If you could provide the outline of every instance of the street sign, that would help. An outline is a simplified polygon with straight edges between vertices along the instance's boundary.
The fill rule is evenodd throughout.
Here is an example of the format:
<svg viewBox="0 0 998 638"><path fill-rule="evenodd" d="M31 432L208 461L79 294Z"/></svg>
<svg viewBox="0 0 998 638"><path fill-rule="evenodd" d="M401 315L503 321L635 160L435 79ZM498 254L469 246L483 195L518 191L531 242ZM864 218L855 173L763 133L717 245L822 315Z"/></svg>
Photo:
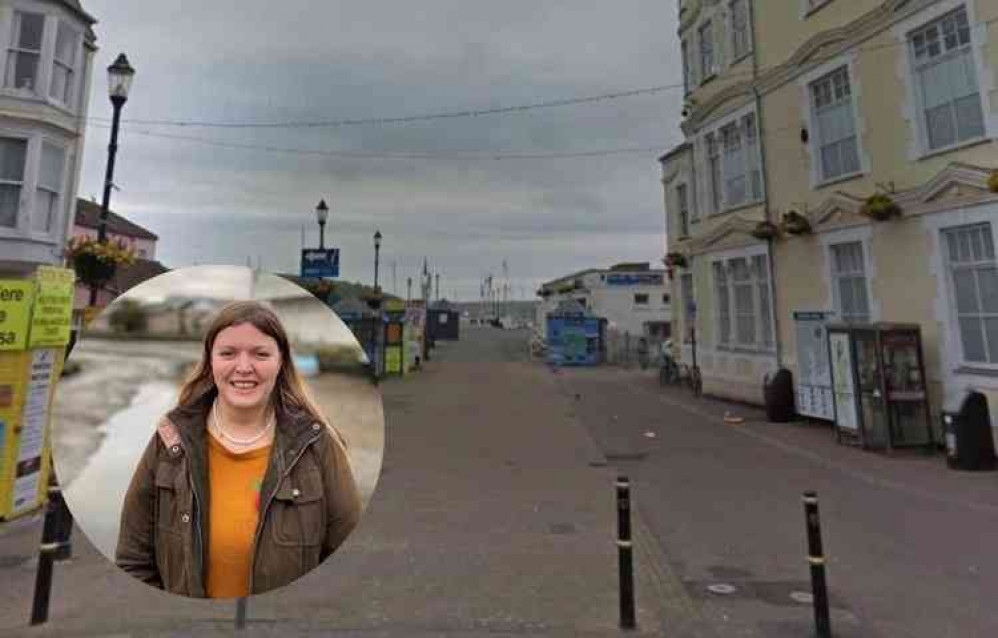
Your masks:
<svg viewBox="0 0 998 638"><path fill-rule="evenodd" d="M301 276L318 278L327 277L339 277L339 248L331 248L329 249L303 249L301 255Z"/></svg>

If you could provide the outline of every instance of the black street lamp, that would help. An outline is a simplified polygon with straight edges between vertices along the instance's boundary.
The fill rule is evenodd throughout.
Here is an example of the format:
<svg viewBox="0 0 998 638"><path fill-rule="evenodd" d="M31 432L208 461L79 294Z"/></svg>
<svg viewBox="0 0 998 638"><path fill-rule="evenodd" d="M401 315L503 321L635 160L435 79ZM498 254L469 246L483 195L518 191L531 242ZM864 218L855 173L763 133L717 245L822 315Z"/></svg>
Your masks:
<svg viewBox="0 0 998 638"><path fill-rule="evenodd" d="M323 198L316 207L316 214L319 226L320 226L320 235L319 248L320 250L324 249L324 229L328 215L329 210Z"/></svg>
<svg viewBox="0 0 998 638"><path fill-rule="evenodd" d="M130 65L124 53L121 53L113 64L108 67L109 95L113 108L113 117L103 193L102 205L98 220L98 243L105 243L107 239L107 221L109 210L114 171L121 110L126 102L135 71ZM98 286L91 286L90 297L90 306L96 305L97 300Z"/></svg>

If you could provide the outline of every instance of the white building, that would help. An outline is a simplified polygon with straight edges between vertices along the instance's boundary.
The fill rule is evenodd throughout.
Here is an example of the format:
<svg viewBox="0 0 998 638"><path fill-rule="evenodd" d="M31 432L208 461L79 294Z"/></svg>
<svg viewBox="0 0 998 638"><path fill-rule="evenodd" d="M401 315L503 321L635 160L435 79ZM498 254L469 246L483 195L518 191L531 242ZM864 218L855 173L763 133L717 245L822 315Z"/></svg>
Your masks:
<svg viewBox="0 0 998 638"><path fill-rule="evenodd" d="M78 0L5 0L0 7L0 143L0 276L28 277L38 265L61 265L65 242L72 227L82 159L86 116L96 38L90 27L97 21L82 10Z"/></svg>
<svg viewBox="0 0 998 638"><path fill-rule="evenodd" d="M542 298L537 310L537 327L546 334L546 315L557 307L562 300L573 299L582 304L596 316L606 319L608 329L637 338L643 336L658 341L669 336L671 321L670 289L665 270L652 270L647 263L630 263L617 265L607 269L589 269L559 278L543 284L537 294Z"/></svg>

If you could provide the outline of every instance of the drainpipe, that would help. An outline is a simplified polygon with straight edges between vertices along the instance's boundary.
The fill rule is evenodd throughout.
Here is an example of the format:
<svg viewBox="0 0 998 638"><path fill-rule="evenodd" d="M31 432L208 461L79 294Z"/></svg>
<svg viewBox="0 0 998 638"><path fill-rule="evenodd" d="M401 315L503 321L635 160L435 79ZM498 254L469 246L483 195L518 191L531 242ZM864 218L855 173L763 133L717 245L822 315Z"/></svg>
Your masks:
<svg viewBox="0 0 998 638"><path fill-rule="evenodd" d="M754 13L754 3L749 2L748 6L752 37L752 89L756 107L761 177L764 193L764 213L766 221L771 221L770 198L770 191L767 167L766 142L762 102L757 82L758 78L758 51L757 46L759 41ZM777 369L783 368L783 362L779 315L778 310L775 262L773 256L773 237L767 240L767 255L769 274L771 312Z"/></svg>

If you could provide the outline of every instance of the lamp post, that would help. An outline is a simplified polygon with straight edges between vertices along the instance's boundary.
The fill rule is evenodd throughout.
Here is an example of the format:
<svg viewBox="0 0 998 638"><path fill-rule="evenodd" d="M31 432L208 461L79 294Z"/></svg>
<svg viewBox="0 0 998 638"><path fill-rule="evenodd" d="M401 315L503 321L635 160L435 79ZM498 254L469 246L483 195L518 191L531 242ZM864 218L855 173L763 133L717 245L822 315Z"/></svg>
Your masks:
<svg viewBox="0 0 998 638"><path fill-rule="evenodd" d="M317 219L320 229L320 233L319 250L324 250L324 229L328 215L329 210L324 200L322 198L316 208L316 213Z"/></svg>
<svg viewBox="0 0 998 638"><path fill-rule="evenodd" d="M113 116L110 143L108 147L108 154L101 210L98 219L98 243L105 243L107 239L107 224L115 163L121 110L126 102L135 71L130 65L124 53L121 53L113 64L108 67L109 95L113 108ZM89 306L95 306L97 302L98 285L91 286Z"/></svg>
<svg viewBox="0 0 998 638"><path fill-rule="evenodd" d="M373 239L375 251L374 272L374 289L376 316L376 330L374 336L373 351L375 355L374 370L375 381L379 378L380 368L380 357L378 353L378 341L384 330L384 326L382 315L380 293L378 282L379 254L382 236L380 230L376 230Z"/></svg>
<svg viewBox="0 0 998 638"><path fill-rule="evenodd" d="M374 285L375 293L377 294L379 290L378 283L379 259L379 254L382 236L378 229L373 236L375 252L374 273Z"/></svg>

